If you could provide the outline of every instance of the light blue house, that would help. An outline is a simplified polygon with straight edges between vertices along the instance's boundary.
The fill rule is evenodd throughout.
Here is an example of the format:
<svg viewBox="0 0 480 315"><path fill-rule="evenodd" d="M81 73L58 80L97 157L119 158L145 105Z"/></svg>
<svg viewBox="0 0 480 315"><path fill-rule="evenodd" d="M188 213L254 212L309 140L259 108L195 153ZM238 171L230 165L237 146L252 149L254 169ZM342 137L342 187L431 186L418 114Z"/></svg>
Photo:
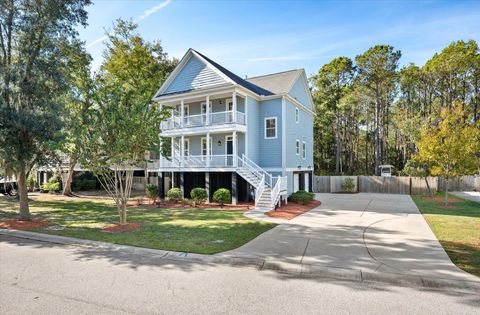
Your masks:
<svg viewBox="0 0 480 315"><path fill-rule="evenodd" d="M313 121L315 112L304 69L294 70L245 79L239 77L195 50L189 49L179 64L154 96L154 100L162 107L169 107L172 116L161 124L161 136L171 140L171 156L160 158L158 172L161 195L173 187L181 188L187 198L194 187L206 187L210 198L217 188L231 189L233 202L255 200L256 208L271 209L283 198L297 190L311 191L313 170Z"/></svg>

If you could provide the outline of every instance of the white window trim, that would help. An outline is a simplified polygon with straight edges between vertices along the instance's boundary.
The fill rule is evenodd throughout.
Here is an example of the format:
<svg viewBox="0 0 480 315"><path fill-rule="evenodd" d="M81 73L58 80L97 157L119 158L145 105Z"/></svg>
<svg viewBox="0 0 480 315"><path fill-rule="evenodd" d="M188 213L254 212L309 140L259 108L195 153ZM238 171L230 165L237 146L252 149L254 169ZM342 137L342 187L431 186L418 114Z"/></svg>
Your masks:
<svg viewBox="0 0 480 315"><path fill-rule="evenodd" d="M206 102L202 102L201 105L201 114L206 114L206 108L205 106L205 110L204 112L204 107L206 104ZM209 101L210 113L212 113L212 101Z"/></svg>
<svg viewBox="0 0 480 315"><path fill-rule="evenodd" d="M302 155L302 157L305 161L306 159L306 143L304 140L302 146L302 152L303 150Z"/></svg>
<svg viewBox="0 0 480 315"><path fill-rule="evenodd" d="M267 140L273 139L277 139L278 135L277 118L276 116L271 116L273 117L265 117L264 120L264 139ZM267 120L270 120L273 119L275 120L275 137L267 137Z"/></svg>
<svg viewBox="0 0 480 315"><path fill-rule="evenodd" d="M299 121L299 113L300 111L298 107L295 107L295 121L298 125Z"/></svg>
<svg viewBox="0 0 480 315"><path fill-rule="evenodd" d="M190 157L190 139L188 138L184 138L184 143L183 150L184 158L188 158L189 155ZM184 153L186 153L185 147L185 143L187 143L188 151L187 149L188 155Z"/></svg>
<svg viewBox="0 0 480 315"><path fill-rule="evenodd" d="M202 159L206 159L207 155L203 153L203 144L205 140L205 147L207 144L207 138L205 137L201 137L201 153ZM212 156L213 148L213 144L212 137L210 137L210 153L210 157Z"/></svg>
<svg viewBox="0 0 480 315"><path fill-rule="evenodd" d="M300 156L301 147L301 143L299 139L296 139L296 155L299 156Z"/></svg>
<svg viewBox="0 0 480 315"><path fill-rule="evenodd" d="M230 111L228 107L229 102L232 102L232 107L231 111L233 111L233 99L231 98L227 99L225 101L225 111Z"/></svg>

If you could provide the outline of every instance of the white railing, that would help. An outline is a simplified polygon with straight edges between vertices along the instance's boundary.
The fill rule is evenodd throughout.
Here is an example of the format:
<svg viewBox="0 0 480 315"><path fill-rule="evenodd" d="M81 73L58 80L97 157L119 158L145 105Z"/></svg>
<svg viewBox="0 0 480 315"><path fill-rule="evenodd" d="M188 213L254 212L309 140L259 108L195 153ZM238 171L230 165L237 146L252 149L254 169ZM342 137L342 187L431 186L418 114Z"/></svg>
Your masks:
<svg viewBox="0 0 480 315"><path fill-rule="evenodd" d="M191 155L185 156L183 160L176 155L174 159L169 160L163 157L162 158L161 168L190 167L202 168L213 167L234 167L235 160L233 155L229 154L227 155L211 155L208 157L204 155Z"/></svg>
<svg viewBox="0 0 480 315"><path fill-rule="evenodd" d="M265 176L262 176L259 184L257 188L256 187L255 196L255 205L257 205L264 191L265 187Z"/></svg>
<svg viewBox="0 0 480 315"><path fill-rule="evenodd" d="M243 154L241 159L239 159L239 167L241 166L245 167L250 171L260 178L260 177L265 176L265 180L264 181L267 186L272 187L273 182L272 180L272 176L254 162L248 158Z"/></svg>
<svg viewBox="0 0 480 315"><path fill-rule="evenodd" d="M286 194L287 190L287 178L286 176L282 177L279 176L276 180L276 182L274 186L271 191L271 197L272 205L275 207L279 201L282 194Z"/></svg>
<svg viewBox="0 0 480 315"><path fill-rule="evenodd" d="M228 111L221 112L214 112L210 113L208 121L207 120L207 114L201 114L184 116L183 123L181 117L174 113L173 114L175 115L161 122L161 129L166 130L179 128L186 127L196 127L212 125L225 124L237 123L238 124L245 124L245 114L240 112Z"/></svg>

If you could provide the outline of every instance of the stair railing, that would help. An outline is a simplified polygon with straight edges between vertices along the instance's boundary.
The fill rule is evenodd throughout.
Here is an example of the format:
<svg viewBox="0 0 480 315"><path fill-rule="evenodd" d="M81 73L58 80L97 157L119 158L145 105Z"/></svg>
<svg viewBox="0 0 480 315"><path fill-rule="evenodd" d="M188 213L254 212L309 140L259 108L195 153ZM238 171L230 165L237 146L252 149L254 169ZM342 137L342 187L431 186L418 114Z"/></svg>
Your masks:
<svg viewBox="0 0 480 315"><path fill-rule="evenodd" d="M257 188L256 187L255 196L255 205L257 205L264 191L265 187L265 177L264 174L261 178L260 182Z"/></svg>
<svg viewBox="0 0 480 315"><path fill-rule="evenodd" d="M267 186L272 187L272 176L254 162L245 156L245 154L242 154L241 163L243 166L260 178L263 176L265 177L264 180L264 184L269 185Z"/></svg>
<svg viewBox="0 0 480 315"><path fill-rule="evenodd" d="M272 188L271 192L271 196L272 206L275 207L279 201L282 192L282 188L284 187L287 180L287 176L283 177L278 176L277 180L274 187Z"/></svg>

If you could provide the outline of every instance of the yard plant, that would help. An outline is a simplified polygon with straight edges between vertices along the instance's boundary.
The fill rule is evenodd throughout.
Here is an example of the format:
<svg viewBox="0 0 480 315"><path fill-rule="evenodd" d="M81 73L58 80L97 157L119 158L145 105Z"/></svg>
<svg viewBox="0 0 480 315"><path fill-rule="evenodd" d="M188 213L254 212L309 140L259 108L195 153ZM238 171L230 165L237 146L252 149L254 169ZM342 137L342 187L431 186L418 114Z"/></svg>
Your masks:
<svg viewBox="0 0 480 315"><path fill-rule="evenodd" d="M192 189L190 193L191 198L194 200L195 204L196 205L204 203L207 199L207 193L206 189L198 187L193 189Z"/></svg>
<svg viewBox="0 0 480 315"><path fill-rule="evenodd" d="M344 182L341 186L342 190L346 192L353 192L355 188L355 183L353 178L349 177L348 177L346 178L345 178Z"/></svg>
<svg viewBox="0 0 480 315"><path fill-rule="evenodd" d="M213 195L213 200L220 205L222 209L224 205L227 204L231 203L231 194L229 190L224 188L219 188L221 189L216 190Z"/></svg>
<svg viewBox="0 0 480 315"><path fill-rule="evenodd" d="M167 193L167 198L175 202L177 202L183 199L183 193L181 189L179 188L171 188Z"/></svg>
<svg viewBox="0 0 480 315"><path fill-rule="evenodd" d="M290 201L301 204L307 204L313 201L314 197L314 194L312 193L301 190L291 194L289 198L291 200Z"/></svg>
<svg viewBox="0 0 480 315"><path fill-rule="evenodd" d="M147 183L146 188L147 197L153 201L151 202L155 202L155 201L159 194L158 193L158 186L154 184L148 184Z"/></svg>

